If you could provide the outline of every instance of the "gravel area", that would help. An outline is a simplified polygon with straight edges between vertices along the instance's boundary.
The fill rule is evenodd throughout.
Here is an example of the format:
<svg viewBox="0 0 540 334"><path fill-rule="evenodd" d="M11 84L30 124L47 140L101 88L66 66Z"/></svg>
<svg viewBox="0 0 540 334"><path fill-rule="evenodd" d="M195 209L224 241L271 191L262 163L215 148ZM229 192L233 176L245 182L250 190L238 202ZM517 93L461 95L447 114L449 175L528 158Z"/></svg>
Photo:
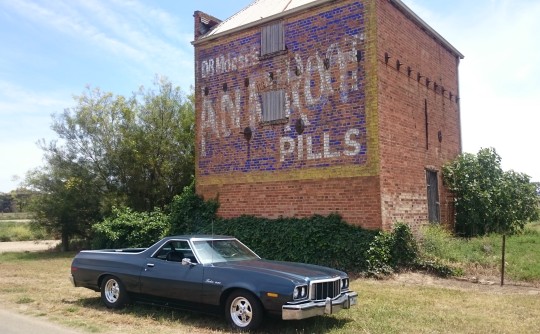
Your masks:
<svg viewBox="0 0 540 334"><path fill-rule="evenodd" d="M38 240L36 241L26 241L4 242L0 242L0 253L9 252L27 252L42 251L46 250L51 249L57 246L61 242L58 240Z"/></svg>

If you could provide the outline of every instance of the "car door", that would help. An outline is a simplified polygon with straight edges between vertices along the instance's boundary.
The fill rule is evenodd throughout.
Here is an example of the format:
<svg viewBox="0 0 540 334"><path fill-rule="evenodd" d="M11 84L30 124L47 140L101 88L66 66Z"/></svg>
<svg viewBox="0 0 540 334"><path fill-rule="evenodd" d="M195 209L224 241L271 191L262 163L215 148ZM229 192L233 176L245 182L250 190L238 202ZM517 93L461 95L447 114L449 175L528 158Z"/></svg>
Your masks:
<svg viewBox="0 0 540 334"><path fill-rule="evenodd" d="M142 270L140 279L141 285L141 293L145 295L178 300L180 301L200 303L201 299L204 270L204 266L198 263L183 265L181 259L169 257L166 255L172 252L179 252L190 258L189 253L191 249L188 242L184 240L172 240L147 259L146 267Z"/></svg>

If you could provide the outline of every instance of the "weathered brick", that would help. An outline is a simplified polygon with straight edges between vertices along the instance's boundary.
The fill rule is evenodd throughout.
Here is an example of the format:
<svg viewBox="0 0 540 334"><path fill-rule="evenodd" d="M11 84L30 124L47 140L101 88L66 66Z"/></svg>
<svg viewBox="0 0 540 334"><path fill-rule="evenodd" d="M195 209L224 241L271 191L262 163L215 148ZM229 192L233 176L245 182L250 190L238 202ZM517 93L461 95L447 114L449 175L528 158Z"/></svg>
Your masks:
<svg viewBox="0 0 540 334"><path fill-rule="evenodd" d="M349 222L368 228L390 229L396 221L406 222L416 228L428 221L426 169L440 171L442 164L457 156L461 151L458 78L459 56L411 19L408 14L388 0L362 1L343 0L323 2L320 6L279 18L284 21L286 51L267 57L260 57L260 26L253 26L215 39L195 38L195 96L197 136L196 172L197 192L207 198L220 198L220 216L233 217L245 214L268 217L290 216L301 217L338 212ZM284 88L287 99L287 118L275 124L261 122L261 92ZM439 181L441 220L446 223L453 223L452 199ZM300 118L306 127L301 135L296 131L295 125ZM243 133L248 126L252 137L246 141ZM196 25L203 13L195 12Z"/></svg>

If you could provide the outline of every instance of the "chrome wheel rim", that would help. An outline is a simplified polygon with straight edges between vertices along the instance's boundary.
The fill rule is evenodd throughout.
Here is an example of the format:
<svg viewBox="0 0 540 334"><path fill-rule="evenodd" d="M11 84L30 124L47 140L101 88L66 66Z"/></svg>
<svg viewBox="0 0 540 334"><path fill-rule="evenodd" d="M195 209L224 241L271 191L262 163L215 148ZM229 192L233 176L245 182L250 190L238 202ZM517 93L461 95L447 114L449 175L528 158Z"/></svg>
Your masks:
<svg viewBox="0 0 540 334"><path fill-rule="evenodd" d="M252 319L252 307L250 303L246 298L242 297L237 297L232 301L230 309L230 313L232 320L236 326L241 327L245 327L249 325Z"/></svg>
<svg viewBox="0 0 540 334"><path fill-rule="evenodd" d="M120 289L117 281L113 279L109 279L111 280L108 280L105 286L105 297L109 303L116 303L119 297Z"/></svg>

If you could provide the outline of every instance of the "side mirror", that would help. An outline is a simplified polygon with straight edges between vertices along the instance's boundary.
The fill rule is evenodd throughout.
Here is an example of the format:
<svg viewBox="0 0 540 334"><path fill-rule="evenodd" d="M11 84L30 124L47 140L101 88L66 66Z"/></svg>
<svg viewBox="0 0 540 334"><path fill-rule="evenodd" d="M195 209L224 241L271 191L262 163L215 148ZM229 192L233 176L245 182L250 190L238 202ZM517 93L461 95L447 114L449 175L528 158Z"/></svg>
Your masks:
<svg viewBox="0 0 540 334"><path fill-rule="evenodd" d="M194 265L189 258L183 258L182 261L182 265L186 266L190 266Z"/></svg>

